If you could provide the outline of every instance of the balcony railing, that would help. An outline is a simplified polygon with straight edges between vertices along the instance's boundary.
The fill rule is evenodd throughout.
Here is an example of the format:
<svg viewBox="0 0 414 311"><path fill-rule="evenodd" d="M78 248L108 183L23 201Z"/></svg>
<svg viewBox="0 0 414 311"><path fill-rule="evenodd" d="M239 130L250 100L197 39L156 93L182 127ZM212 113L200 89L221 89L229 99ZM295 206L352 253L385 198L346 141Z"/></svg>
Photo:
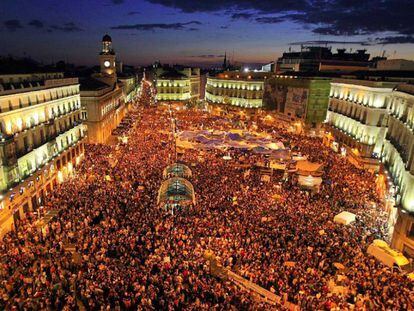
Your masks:
<svg viewBox="0 0 414 311"><path fill-rule="evenodd" d="M16 150L16 158L20 158L26 155L32 151L38 148L47 143L50 143L60 135L72 129L81 124L82 124L82 121L74 121L67 126L60 128L57 132L54 128L48 131L48 132L43 140L41 139L38 143L34 143L29 145L25 148L18 150Z"/></svg>
<svg viewBox="0 0 414 311"><path fill-rule="evenodd" d="M12 188L16 186L27 178L37 169L39 169L43 167L46 163L44 162L37 167L33 169L26 171L25 174L20 173L18 179L19 180L12 180L7 182L7 189ZM49 154L48 159L48 161L54 157L80 142L84 137L84 135L80 135L76 140L74 140L70 143L64 146L64 148L59 151L57 149L53 154Z"/></svg>
<svg viewBox="0 0 414 311"><path fill-rule="evenodd" d="M30 101L25 103L20 102L18 106L4 105L0 105L0 113L5 112L12 111L37 105L47 102L51 102L57 100L65 98L69 98L78 95L79 97L79 93L73 93L71 94L48 97L48 98L42 97L44 98L38 98L34 101Z"/></svg>
<svg viewBox="0 0 414 311"><path fill-rule="evenodd" d="M407 163L408 159L408 153L407 151L399 141L395 138L388 134L386 136L386 140L388 140L394 147L397 151L401 157L404 163Z"/></svg>

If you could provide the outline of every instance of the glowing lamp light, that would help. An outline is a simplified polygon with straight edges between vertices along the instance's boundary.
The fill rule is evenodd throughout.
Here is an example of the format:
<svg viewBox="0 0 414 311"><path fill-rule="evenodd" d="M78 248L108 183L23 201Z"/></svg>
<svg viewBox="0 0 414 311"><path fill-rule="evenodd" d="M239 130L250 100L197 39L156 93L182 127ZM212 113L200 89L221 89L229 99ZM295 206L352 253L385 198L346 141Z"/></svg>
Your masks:
<svg viewBox="0 0 414 311"><path fill-rule="evenodd" d="M19 119L16 119L16 125L19 131L23 129L22 128L23 122L21 118L17 118Z"/></svg>
<svg viewBox="0 0 414 311"><path fill-rule="evenodd" d="M33 117L36 125L37 124L39 123L39 114L38 113L34 113Z"/></svg>
<svg viewBox="0 0 414 311"><path fill-rule="evenodd" d="M63 175L61 171L59 171L57 175L58 182L61 183L63 182Z"/></svg>
<svg viewBox="0 0 414 311"><path fill-rule="evenodd" d="M244 67L244 72L249 72L249 68L247 66L245 69Z"/></svg>

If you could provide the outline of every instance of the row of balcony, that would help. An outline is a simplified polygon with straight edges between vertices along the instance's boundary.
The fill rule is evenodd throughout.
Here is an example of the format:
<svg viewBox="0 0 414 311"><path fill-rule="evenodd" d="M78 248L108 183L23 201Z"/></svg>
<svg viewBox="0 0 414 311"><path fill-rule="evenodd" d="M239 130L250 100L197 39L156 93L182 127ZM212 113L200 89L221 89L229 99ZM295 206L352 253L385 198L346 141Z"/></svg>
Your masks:
<svg viewBox="0 0 414 311"><path fill-rule="evenodd" d="M33 103L30 99L28 102L24 103L20 100L18 106L13 106L9 101L9 105L5 107L1 105L0 106L0 113L7 112L20 109L29 107L45 103L45 102L49 102L60 99L67 98L78 95L80 94L76 92L72 92L72 94L65 95L61 96L52 96L49 98L45 98L47 97L40 98L36 97L36 99Z"/></svg>
<svg viewBox="0 0 414 311"><path fill-rule="evenodd" d="M40 170L45 164L47 164L47 161L41 164L37 167L23 174L20 171L19 174L18 179L14 180L11 180L7 181L7 189L8 189L12 188L16 186L27 178L31 176L36 170ZM69 143L60 150L58 150L54 148L50 155L49 161L69 149L69 148L74 146L79 142L85 137L85 135L81 135L76 139ZM50 141L51 145L52 145L56 142ZM4 192L7 191L7 190L4 190Z"/></svg>
<svg viewBox="0 0 414 311"><path fill-rule="evenodd" d="M348 115L347 113L335 108L331 106L329 106L328 109L330 111L352 119L362 124L367 125L366 115L361 118L358 118L354 115ZM375 125L378 126L380 125Z"/></svg>
<svg viewBox="0 0 414 311"><path fill-rule="evenodd" d="M241 86L235 87L223 87L211 84L206 86L206 89L211 90L216 90L235 91L251 91L256 92L254 91L259 91L263 92L263 87L239 87Z"/></svg>
<svg viewBox="0 0 414 311"><path fill-rule="evenodd" d="M412 128L408 124L404 123L401 119L395 118L392 123L391 123L387 133L386 138L395 148L399 153L405 164L408 159L411 151L407 150L408 145L401 139L405 135L409 135L408 140L414 139L414 132Z"/></svg>
<svg viewBox="0 0 414 311"><path fill-rule="evenodd" d="M12 139L20 133L28 130L32 130L38 127L43 127L41 126L53 124L62 117L70 115L76 112L80 111L81 107L73 107L69 109L60 110L57 114L52 114L50 118L42 122L36 124L33 120L30 125L21 126L23 127L18 131L16 131L12 134L8 134L4 129L0 132L0 138L3 142L4 141Z"/></svg>
<svg viewBox="0 0 414 311"><path fill-rule="evenodd" d="M371 126L381 127L385 127L388 125L386 124L382 124L384 123L382 119L381 118L374 124L368 124L368 121L366 120L367 116L367 114L363 114L361 119L361 116L357 117L355 114L349 115L349 114L342 111L336 109L331 106L329 106L328 109L330 111L341 115L352 119L364 125Z"/></svg>
<svg viewBox="0 0 414 311"><path fill-rule="evenodd" d="M79 121L74 121L69 124L61 127L57 132L53 125L46 126L46 132L36 144L36 142L28 144L20 149L16 149L16 143L13 141L8 142L10 143L4 144L5 143L0 144L0 148L5 148L3 153L5 156L3 160L3 165L8 166L12 166L16 164L18 159L26 155L32 151L40 147L46 143L50 143L54 141L58 136L72 129L83 123L80 119Z"/></svg>
<svg viewBox="0 0 414 311"><path fill-rule="evenodd" d="M262 99L262 94L254 94L257 96L246 96L249 95L255 95L253 94L245 94L241 95L235 94L230 94L216 93L208 92L206 93L212 96L229 97L229 98L242 99L251 100L258 99L258 100Z"/></svg>
<svg viewBox="0 0 414 311"><path fill-rule="evenodd" d="M351 139L355 141L355 143L356 143L368 146L372 146L375 144L371 144L367 143L361 141L361 138L358 138L356 134L351 133L339 127L332 123L328 123L324 126L328 126L342 134L345 135Z"/></svg>
<svg viewBox="0 0 414 311"><path fill-rule="evenodd" d="M330 95L328 96L332 99L349 102L350 103L354 103L363 106L378 109L382 109L386 108L386 104L384 100L384 104L380 107L373 107L366 103L362 100L354 99L356 98L352 99L350 97L342 98L338 96Z"/></svg>
<svg viewBox="0 0 414 311"><path fill-rule="evenodd" d="M409 154L407 150L405 149L403 145L401 145L397 139L393 137L388 133L387 132L386 138L394 147L398 152L402 159L404 163L407 163Z"/></svg>
<svg viewBox="0 0 414 311"><path fill-rule="evenodd" d="M356 135L347 132L338 127L333 124L326 124L325 127L326 129L331 130L334 134L335 138L340 142L345 144L346 145L351 148L357 148L360 153L361 156L366 157L372 157L373 155L374 145L365 143L356 138Z"/></svg>

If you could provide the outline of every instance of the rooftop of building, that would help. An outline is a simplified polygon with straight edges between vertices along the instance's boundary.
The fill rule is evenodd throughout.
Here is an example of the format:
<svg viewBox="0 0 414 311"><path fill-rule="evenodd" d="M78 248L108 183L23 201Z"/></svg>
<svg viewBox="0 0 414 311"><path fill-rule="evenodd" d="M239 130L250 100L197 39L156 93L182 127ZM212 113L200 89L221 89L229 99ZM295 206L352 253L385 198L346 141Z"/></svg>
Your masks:
<svg viewBox="0 0 414 311"><path fill-rule="evenodd" d="M183 79L188 77L185 74L181 73L176 70L169 70L162 73L157 77L160 79Z"/></svg>
<svg viewBox="0 0 414 311"><path fill-rule="evenodd" d="M393 89L398 83L399 82L391 81L383 81L364 79L357 79L350 77L344 78L338 77L340 78L333 78L330 83L348 84L353 85L364 86L372 88L374 88Z"/></svg>
<svg viewBox="0 0 414 311"><path fill-rule="evenodd" d="M28 92L37 90L50 88L61 87L69 85L78 84L79 82L78 77L66 77L61 73L51 73L45 72L47 73L21 74L14 74L0 75L0 91L1 95L8 95L16 93Z"/></svg>
<svg viewBox="0 0 414 311"><path fill-rule="evenodd" d="M262 81L265 79L270 77L273 73L269 72L265 72L245 71L226 71L215 74L208 76L211 78L221 79L232 80L239 80L243 81L246 80L258 81Z"/></svg>
<svg viewBox="0 0 414 311"><path fill-rule="evenodd" d="M404 59L400 58L396 58L394 59L383 59L378 61L383 62L391 62L389 63L394 62L414 62L413 60Z"/></svg>
<svg viewBox="0 0 414 311"><path fill-rule="evenodd" d="M12 82L4 83L0 83L0 91L6 91L15 90L32 88L36 87L40 87L45 86L45 81L30 81L32 82L26 81L22 81L24 82L16 82L10 83Z"/></svg>
<svg viewBox="0 0 414 311"><path fill-rule="evenodd" d="M190 78L193 77L200 76L200 69L181 65L164 65L158 62L156 62L153 66L152 70L157 74L158 79L167 79L172 80L177 79L177 80Z"/></svg>
<svg viewBox="0 0 414 311"><path fill-rule="evenodd" d="M367 54L365 49L357 50L355 52L351 51L347 52L346 49L337 49L337 53L333 52L331 47L323 46L310 46L302 45L300 51L292 51L284 52L282 56L278 60L287 59L304 59L325 60L332 59L332 60L355 61L363 61L367 62L369 60L370 54Z"/></svg>
<svg viewBox="0 0 414 311"><path fill-rule="evenodd" d="M82 78L80 81L80 91L96 91L103 90L111 86L101 81L91 77L86 77L88 78Z"/></svg>
<svg viewBox="0 0 414 311"><path fill-rule="evenodd" d="M273 78L282 79L291 79L310 80L331 80L332 78L333 77L327 76L323 76L312 74L305 75L303 74L277 74L272 76Z"/></svg>
<svg viewBox="0 0 414 311"><path fill-rule="evenodd" d="M414 71L388 70L357 70L359 71L346 72L348 73L340 72L329 71L321 72L298 72L294 71L286 72L278 75L282 76L312 77L326 78L330 78L332 79L337 78L359 80L383 82L407 82L414 79Z"/></svg>

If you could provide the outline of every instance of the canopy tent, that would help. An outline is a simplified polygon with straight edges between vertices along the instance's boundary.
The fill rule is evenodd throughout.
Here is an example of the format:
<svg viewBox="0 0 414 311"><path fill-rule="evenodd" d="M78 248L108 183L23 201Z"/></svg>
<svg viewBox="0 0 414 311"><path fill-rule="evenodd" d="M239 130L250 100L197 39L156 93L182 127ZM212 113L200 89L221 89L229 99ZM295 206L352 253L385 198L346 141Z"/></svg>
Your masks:
<svg viewBox="0 0 414 311"><path fill-rule="evenodd" d="M239 141L242 140L242 136L241 138L240 134L236 133L230 133L226 134L226 137L230 139L231 140L235 140Z"/></svg>
<svg viewBox="0 0 414 311"><path fill-rule="evenodd" d="M276 142L278 143L272 142L271 143L267 143L266 146L268 148L274 150L280 150L284 149L284 146L282 142Z"/></svg>
<svg viewBox="0 0 414 311"><path fill-rule="evenodd" d="M298 174L302 175L306 175L321 176L323 172L322 173L323 164L319 163L311 162L306 160L304 161L298 161L296 164L296 168L298 172Z"/></svg>
<svg viewBox="0 0 414 311"><path fill-rule="evenodd" d="M334 218L334 222L339 224L348 225L356 220L356 215L352 213L345 211L343 211L335 216Z"/></svg>
<svg viewBox="0 0 414 311"><path fill-rule="evenodd" d="M241 130L219 131L221 130L211 131L204 130L200 131L196 130L191 131L187 131L183 131L178 134L177 141L177 145L184 148L219 148L217 149L226 148L233 148L251 150L255 152L264 153L264 152L269 153L285 148L282 142L274 142L271 137L263 133L252 133Z"/></svg>
<svg viewBox="0 0 414 311"><path fill-rule="evenodd" d="M299 175L298 181L299 185L305 188L315 190L319 190L319 188L322 182L322 178L318 177L314 177L310 175L309 176L305 176Z"/></svg>
<svg viewBox="0 0 414 311"><path fill-rule="evenodd" d="M305 161L307 160L307 156L297 155L299 154L293 154L292 156L292 160L295 161Z"/></svg>
<svg viewBox="0 0 414 311"><path fill-rule="evenodd" d="M186 140L181 140L183 139L178 138L176 142L177 146L177 147L185 149L192 149L194 148L194 144Z"/></svg>
<svg viewBox="0 0 414 311"><path fill-rule="evenodd" d="M192 173L191 169L187 166L181 163L173 163L165 168L163 172L163 177L164 179L168 178L177 177L186 178L190 178L192 177Z"/></svg>
<svg viewBox="0 0 414 311"><path fill-rule="evenodd" d="M204 143L209 141L209 138L208 138L203 135L198 135L193 139L197 142L199 142Z"/></svg>
<svg viewBox="0 0 414 311"><path fill-rule="evenodd" d="M192 184L187 180L183 178L179 177L173 177L163 182L160 187L158 195L157 204L183 204L185 205L190 204L195 204L195 199L194 188Z"/></svg>
<svg viewBox="0 0 414 311"><path fill-rule="evenodd" d="M254 147L253 150L254 153L263 154L271 154L272 152L272 151L261 146L257 146L259 147Z"/></svg>
<svg viewBox="0 0 414 311"><path fill-rule="evenodd" d="M281 160L285 161L290 160L290 154L289 150L285 149L280 149L276 150L273 150L271 156L272 159Z"/></svg>

